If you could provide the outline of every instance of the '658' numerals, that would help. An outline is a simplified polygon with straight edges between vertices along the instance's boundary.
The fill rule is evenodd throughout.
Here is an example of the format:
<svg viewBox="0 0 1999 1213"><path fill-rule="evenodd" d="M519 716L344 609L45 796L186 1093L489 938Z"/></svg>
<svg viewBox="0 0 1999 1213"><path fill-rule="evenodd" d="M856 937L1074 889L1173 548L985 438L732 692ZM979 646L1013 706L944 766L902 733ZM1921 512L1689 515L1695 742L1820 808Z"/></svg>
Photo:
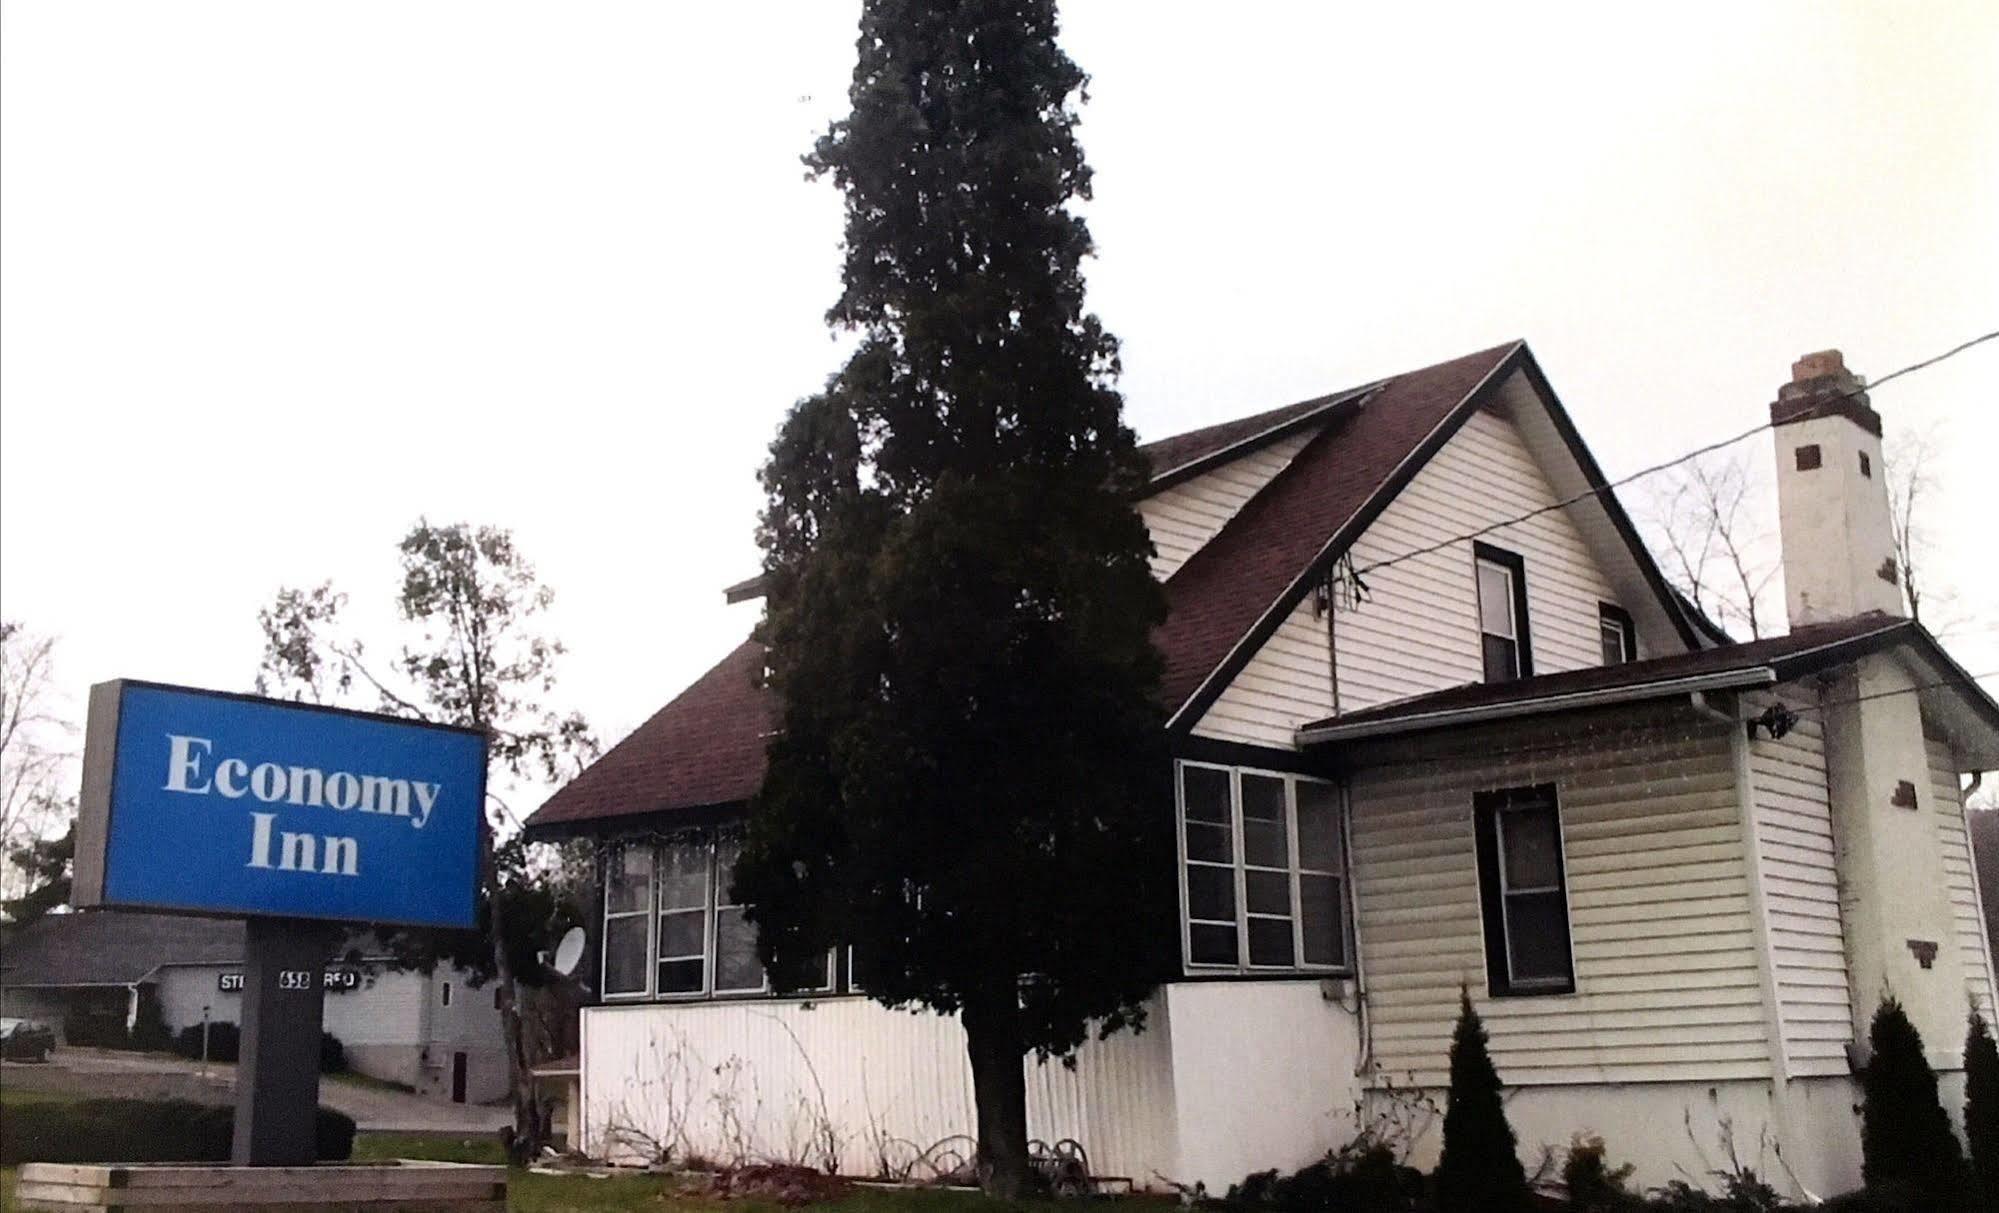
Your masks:
<svg viewBox="0 0 1999 1213"><path fill-rule="evenodd" d="M277 988L281 990L298 990L303 991L312 989L315 975L312 970L281 970L277 975Z"/></svg>

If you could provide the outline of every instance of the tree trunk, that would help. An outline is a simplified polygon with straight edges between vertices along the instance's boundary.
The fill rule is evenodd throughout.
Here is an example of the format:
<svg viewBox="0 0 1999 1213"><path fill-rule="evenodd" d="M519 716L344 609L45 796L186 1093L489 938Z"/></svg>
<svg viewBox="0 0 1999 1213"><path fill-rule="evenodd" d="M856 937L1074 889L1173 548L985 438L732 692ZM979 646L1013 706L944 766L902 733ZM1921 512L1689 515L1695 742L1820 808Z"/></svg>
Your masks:
<svg viewBox="0 0 1999 1213"><path fill-rule="evenodd" d="M481 821L481 867L486 887L489 938L508 1061L509 1090L514 1110L514 1123L505 1145L513 1162L526 1163L537 1157L546 1143L547 1125L532 1078L519 999L519 987L515 981L505 935L501 898L502 892L492 822Z"/></svg>
<svg viewBox="0 0 1999 1213"><path fill-rule="evenodd" d="M1028 1162L1023 1046L1017 997L1010 988L996 995L966 1001L962 1015L973 1078L977 1118L978 1170L982 1187L989 1196L1006 1200L1018 1199L1029 1193L1032 1178Z"/></svg>

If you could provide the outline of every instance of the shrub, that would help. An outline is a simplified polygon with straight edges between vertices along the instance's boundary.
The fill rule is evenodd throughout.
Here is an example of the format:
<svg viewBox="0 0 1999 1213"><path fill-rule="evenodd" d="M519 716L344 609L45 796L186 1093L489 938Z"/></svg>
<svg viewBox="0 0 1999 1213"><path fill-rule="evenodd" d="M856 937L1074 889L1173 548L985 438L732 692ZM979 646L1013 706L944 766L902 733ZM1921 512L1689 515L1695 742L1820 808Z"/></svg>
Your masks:
<svg viewBox="0 0 1999 1213"><path fill-rule="evenodd" d="M163 1019L161 1009L156 999L142 996L139 1003L138 1013L125 1046L133 1050L154 1052L167 1050L172 1045L172 1036Z"/></svg>
<svg viewBox="0 0 1999 1213"><path fill-rule="evenodd" d="M1985 1208L1999 1211L1999 1048L1981 1015L1974 1009L1970 1015L1964 1053L1966 1084L1964 1123L1974 1183Z"/></svg>
<svg viewBox="0 0 1999 1213"><path fill-rule="evenodd" d="M1921 1193L1935 1209L1957 1208L1964 1194L1966 1173L1961 1148L1941 1103L1936 1078L1925 1058L1921 1036L1895 999L1887 998L1878 1007L1870 1026L1870 1059L1864 1072L1862 1122L1863 1177L1870 1188L1904 1184Z"/></svg>
<svg viewBox="0 0 1999 1213"><path fill-rule="evenodd" d="M241 1033L238 1024L225 1021L212 1021L208 1026L208 1057L210 1061L235 1062L240 1059ZM322 1032L319 1053L321 1074L344 1073L349 1068L343 1042L331 1033ZM202 1057L202 1025L196 1024L182 1029L172 1038L171 1047L177 1055L197 1060Z"/></svg>
<svg viewBox="0 0 1999 1213"><path fill-rule="evenodd" d="M1253 1173L1229 1189L1225 1202L1239 1207L1273 1210L1277 1213L1326 1213L1329 1209L1345 1213L1400 1213L1417 1208L1422 1188L1421 1174L1398 1164L1392 1150L1382 1143L1361 1141L1287 1177L1274 1170Z"/></svg>
<svg viewBox="0 0 1999 1213"><path fill-rule="evenodd" d="M1486 1032L1466 993L1461 990L1461 1009L1450 1051L1450 1085L1444 1122L1442 1156L1435 1176L1438 1206L1456 1213L1514 1213L1527 1207L1527 1185L1517 1151L1517 1140L1505 1116L1501 1096L1502 1084L1488 1052Z"/></svg>
<svg viewBox="0 0 1999 1213"><path fill-rule="evenodd" d="M208 1058L214 1061L233 1062L238 1059L240 1048L240 1031L237 1024L227 1021L212 1021L207 1025L208 1037ZM196 1024L182 1029L174 1038L173 1051L189 1059L199 1060L203 1057L202 1025Z"/></svg>
<svg viewBox="0 0 1999 1213"><path fill-rule="evenodd" d="M0 1107L0 1166L30 1162L221 1162L229 1160L233 1135L233 1108L188 1102L97 1099L74 1103L36 1102ZM328 1161L350 1158L355 1127L352 1118L322 1107L317 1111L315 1130L318 1158Z"/></svg>
<svg viewBox="0 0 1999 1213"><path fill-rule="evenodd" d="M1640 1207L1642 1201L1626 1185L1635 1168L1630 1163L1611 1170L1606 1161L1606 1145L1601 1137L1577 1135L1572 1141L1562 1169L1563 1184L1574 1213L1620 1213Z"/></svg>

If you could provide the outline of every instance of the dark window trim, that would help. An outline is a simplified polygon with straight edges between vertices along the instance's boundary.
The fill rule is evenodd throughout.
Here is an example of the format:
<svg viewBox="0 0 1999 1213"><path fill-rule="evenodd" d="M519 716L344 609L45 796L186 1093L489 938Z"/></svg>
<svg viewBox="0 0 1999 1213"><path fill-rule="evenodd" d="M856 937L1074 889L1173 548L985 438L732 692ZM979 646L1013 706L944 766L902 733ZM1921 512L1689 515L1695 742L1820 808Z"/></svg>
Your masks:
<svg viewBox="0 0 1999 1213"><path fill-rule="evenodd" d="M1477 618L1476 563L1484 560L1507 568L1511 575L1518 664L1517 680L1533 676L1531 629L1524 560L1519 554L1476 540L1473 545L1475 561L1474 574L1474 615L1480 635L1484 635L1482 619Z"/></svg>
<svg viewBox="0 0 1999 1213"><path fill-rule="evenodd" d="M1620 606L1612 603L1599 602L1599 619L1618 623L1623 628L1623 661L1630 662L1637 660L1637 650L1635 625L1631 615Z"/></svg>
<svg viewBox="0 0 1999 1213"><path fill-rule="evenodd" d="M1556 814L1558 837L1562 837L1560 803L1555 784L1545 784L1483 791L1474 794L1473 809L1477 865L1489 995L1495 997L1529 997L1571 995L1576 991L1572 925L1566 908L1568 901L1565 844L1559 857L1558 882L1565 907L1562 946L1568 957L1566 981L1558 983L1539 983L1515 987L1509 972L1497 833L1498 812L1520 800L1545 799Z"/></svg>

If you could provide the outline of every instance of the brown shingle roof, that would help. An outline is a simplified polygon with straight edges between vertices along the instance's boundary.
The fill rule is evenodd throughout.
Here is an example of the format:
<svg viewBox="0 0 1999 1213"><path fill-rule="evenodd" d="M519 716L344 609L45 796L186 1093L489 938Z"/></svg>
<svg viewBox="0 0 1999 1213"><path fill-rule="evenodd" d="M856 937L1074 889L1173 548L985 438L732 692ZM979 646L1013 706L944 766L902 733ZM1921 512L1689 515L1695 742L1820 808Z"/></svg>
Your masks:
<svg viewBox="0 0 1999 1213"><path fill-rule="evenodd" d="M1390 482L1397 470L1520 343L1515 342L1385 380L1359 407L1332 411L1325 429L1166 582L1170 616L1154 635L1166 663L1164 698L1174 709L1183 706L1329 544Z"/></svg>
<svg viewBox="0 0 1999 1213"><path fill-rule="evenodd" d="M749 639L545 802L527 821L530 828L545 829L573 822L742 802L755 793L763 778L767 737L778 716L776 700L756 682L763 660L763 646Z"/></svg>
<svg viewBox="0 0 1999 1213"><path fill-rule="evenodd" d="M1273 610L1281 596L1356 522L1391 496L1397 475L1422 462L1414 458L1471 396L1522 344L1514 342L1359 388L1316 398L1147 444L1155 475L1180 468L1287 425L1322 427L1285 469L1168 580L1169 619L1154 635L1165 659L1164 698L1170 707L1181 707ZM748 641L543 805L528 821L538 831L582 821L742 802L752 795L762 780L766 739L778 716L777 706L751 682L761 660L761 648Z"/></svg>
<svg viewBox="0 0 1999 1213"><path fill-rule="evenodd" d="M1140 445L1140 451L1148 458L1154 478L1217 454L1266 432L1279 429L1338 402L1351 393L1335 393L1187 432Z"/></svg>
<svg viewBox="0 0 1999 1213"><path fill-rule="evenodd" d="M1802 626L1785 635L1616 665L1595 666L1503 682L1465 684L1331 717L1302 727L1308 729L1410 722L1444 713L1532 703L1586 693L1636 687L1699 676L1769 669L1781 681L1831 666L1892 643L1916 638L1920 630L1908 620L1870 611L1859 616Z"/></svg>

